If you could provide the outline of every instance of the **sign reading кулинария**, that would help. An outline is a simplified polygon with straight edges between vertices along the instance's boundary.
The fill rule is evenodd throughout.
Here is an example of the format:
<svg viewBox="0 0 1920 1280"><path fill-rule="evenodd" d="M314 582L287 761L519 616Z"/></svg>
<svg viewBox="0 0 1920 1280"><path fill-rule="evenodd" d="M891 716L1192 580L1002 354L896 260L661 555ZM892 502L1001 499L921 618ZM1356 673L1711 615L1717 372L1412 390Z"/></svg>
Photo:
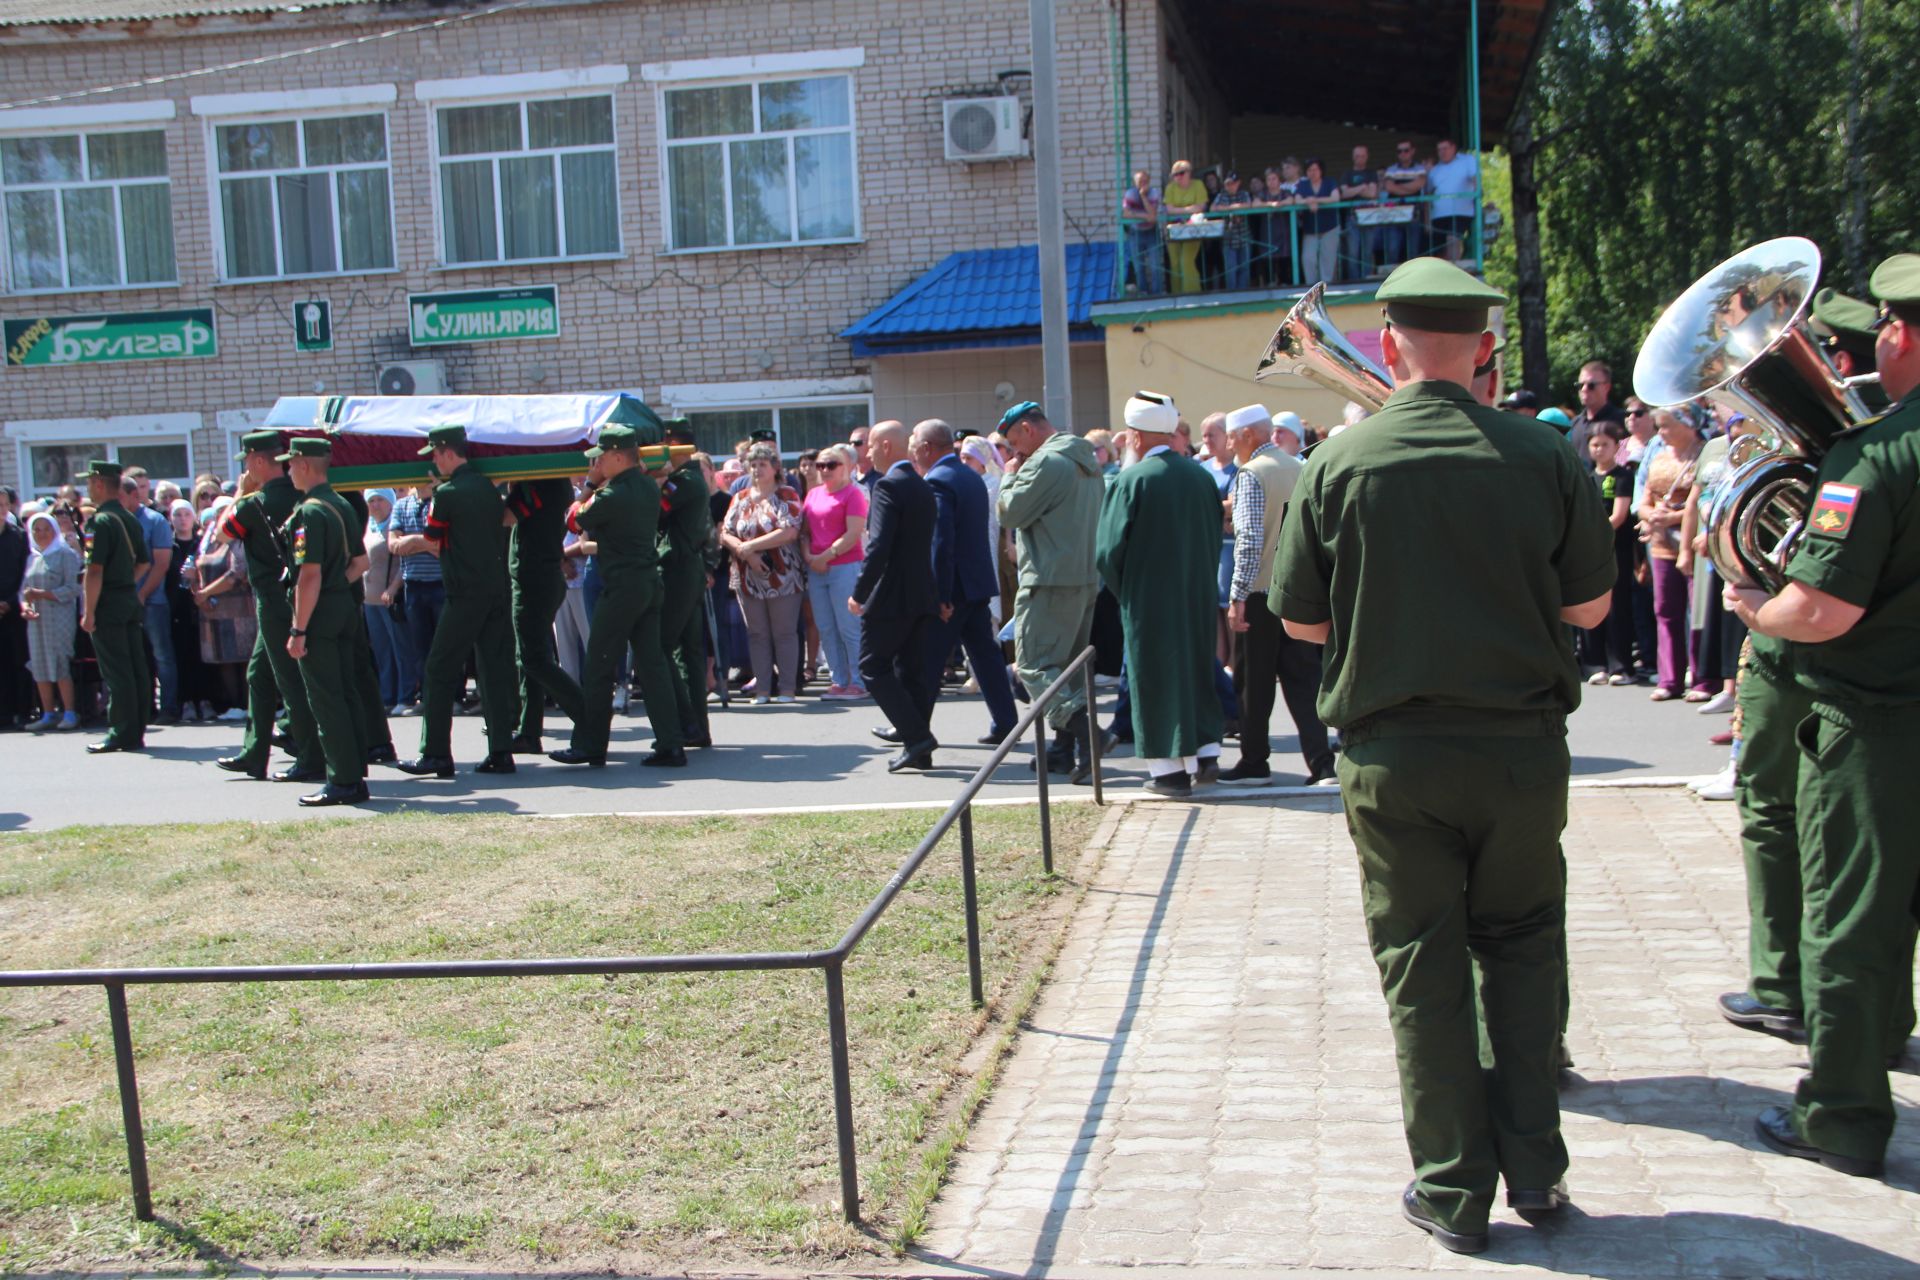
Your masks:
<svg viewBox="0 0 1920 1280"><path fill-rule="evenodd" d="M216 357L218 349L213 312L209 307L168 311L35 318L4 321L5 363L15 366L62 366L121 361Z"/></svg>
<svg viewBox="0 0 1920 1280"><path fill-rule="evenodd" d="M417 347L444 344L559 337L560 331L556 286L408 295L410 344Z"/></svg>

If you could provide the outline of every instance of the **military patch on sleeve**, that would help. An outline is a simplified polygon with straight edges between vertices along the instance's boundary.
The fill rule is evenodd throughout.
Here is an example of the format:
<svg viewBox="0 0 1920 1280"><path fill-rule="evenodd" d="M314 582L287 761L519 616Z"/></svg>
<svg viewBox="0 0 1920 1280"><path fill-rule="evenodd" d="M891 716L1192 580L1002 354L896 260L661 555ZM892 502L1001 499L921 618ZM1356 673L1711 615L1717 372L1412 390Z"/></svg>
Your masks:
<svg viewBox="0 0 1920 1280"><path fill-rule="evenodd" d="M293 558L297 564L304 564L306 560L306 530L303 526L295 530L293 548Z"/></svg>
<svg viewBox="0 0 1920 1280"><path fill-rule="evenodd" d="M1808 519L1809 527L1812 531L1834 538L1843 538L1850 532L1860 499L1860 489L1856 486L1831 482L1821 486Z"/></svg>

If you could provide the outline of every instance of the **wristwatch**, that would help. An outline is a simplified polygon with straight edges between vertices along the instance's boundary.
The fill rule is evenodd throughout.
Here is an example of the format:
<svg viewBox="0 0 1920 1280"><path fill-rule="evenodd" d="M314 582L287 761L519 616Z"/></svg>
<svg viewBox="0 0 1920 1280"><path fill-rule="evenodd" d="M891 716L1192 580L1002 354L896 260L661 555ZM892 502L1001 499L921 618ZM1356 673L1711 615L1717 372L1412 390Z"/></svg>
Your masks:
<svg viewBox="0 0 1920 1280"><path fill-rule="evenodd" d="M307 633L306 629L290 628L288 633L290 637L304 637Z"/></svg>

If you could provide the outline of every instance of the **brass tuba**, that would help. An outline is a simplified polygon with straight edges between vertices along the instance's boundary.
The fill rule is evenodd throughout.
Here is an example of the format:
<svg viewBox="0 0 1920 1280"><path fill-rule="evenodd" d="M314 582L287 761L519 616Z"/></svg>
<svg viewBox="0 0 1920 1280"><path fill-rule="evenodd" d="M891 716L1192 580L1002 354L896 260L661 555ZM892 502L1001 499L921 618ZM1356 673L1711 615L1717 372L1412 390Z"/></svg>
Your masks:
<svg viewBox="0 0 1920 1280"><path fill-rule="evenodd" d="M1394 390L1391 377L1356 347L1332 323L1324 303L1325 283L1317 283L1299 300L1282 321L1254 373L1256 382L1281 374L1297 374L1376 413Z"/></svg>
<svg viewBox="0 0 1920 1280"><path fill-rule="evenodd" d="M1821 251L1807 238L1782 237L1750 247L1709 271L1667 308L1642 345L1632 378L1637 395L1652 406L1671 407L1702 397L1746 416L1761 429L1753 444L1737 441L1729 447L1728 469L1702 513L1712 563L1729 583L1777 592L1785 582L1784 569L1802 532L1816 467L1834 437L1871 413L1854 380L1841 377L1810 332L1806 317L1821 269Z"/></svg>

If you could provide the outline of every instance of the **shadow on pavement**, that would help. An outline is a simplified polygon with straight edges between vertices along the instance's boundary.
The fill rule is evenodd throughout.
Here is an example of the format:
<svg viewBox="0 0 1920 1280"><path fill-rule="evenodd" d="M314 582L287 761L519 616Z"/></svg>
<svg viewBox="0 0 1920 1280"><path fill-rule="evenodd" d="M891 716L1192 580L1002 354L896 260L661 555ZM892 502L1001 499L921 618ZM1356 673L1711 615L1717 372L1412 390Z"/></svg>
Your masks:
<svg viewBox="0 0 1920 1280"><path fill-rule="evenodd" d="M1823 1280L1881 1280L1915 1273L1912 1261L1832 1232L1746 1215L1687 1211L1658 1215L1588 1215L1575 1204L1560 1221L1534 1228L1502 1222L1493 1225L1491 1249L1479 1261L1534 1266L1567 1274L1617 1280L1663 1280L1676 1275L1742 1277L1819 1277Z"/></svg>
<svg viewBox="0 0 1920 1280"><path fill-rule="evenodd" d="M1576 777L1598 774L1609 774L1651 768L1650 764L1644 761L1613 757L1576 755L1571 758L1571 774Z"/></svg>

